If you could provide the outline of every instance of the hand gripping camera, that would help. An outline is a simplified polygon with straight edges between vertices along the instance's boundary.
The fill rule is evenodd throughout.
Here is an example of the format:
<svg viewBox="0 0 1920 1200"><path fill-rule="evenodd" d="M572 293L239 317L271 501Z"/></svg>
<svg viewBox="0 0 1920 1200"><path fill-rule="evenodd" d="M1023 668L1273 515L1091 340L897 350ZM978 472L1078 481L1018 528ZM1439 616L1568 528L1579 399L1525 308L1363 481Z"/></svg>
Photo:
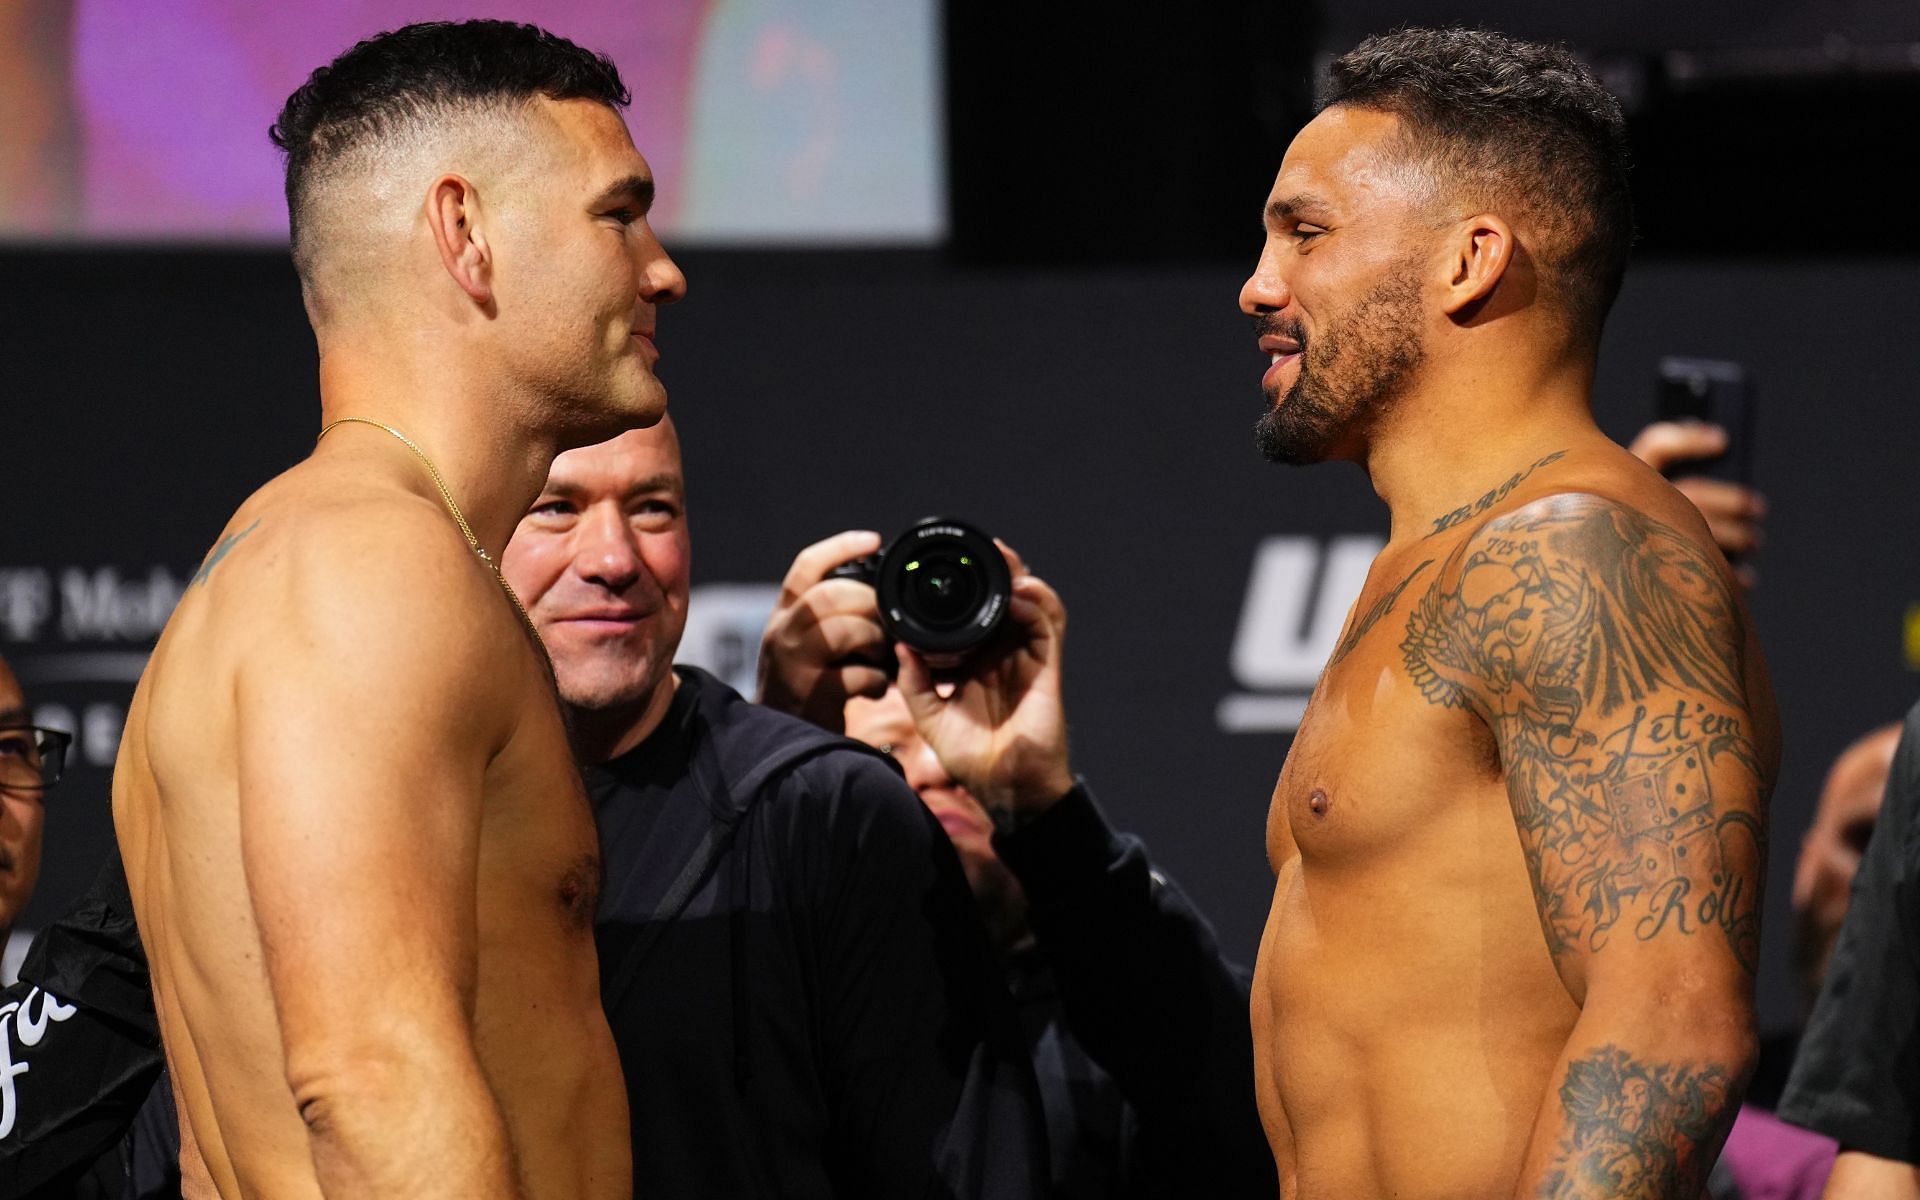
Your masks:
<svg viewBox="0 0 1920 1200"><path fill-rule="evenodd" d="M889 637L915 648L935 667L953 667L994 636L1005 621L1011 597L1011 575L1001 549L980 530L956 520L931 517L918 522L877 553L844 564L829 573L829 578L851 578L876 588L881 625Z"/></svg>

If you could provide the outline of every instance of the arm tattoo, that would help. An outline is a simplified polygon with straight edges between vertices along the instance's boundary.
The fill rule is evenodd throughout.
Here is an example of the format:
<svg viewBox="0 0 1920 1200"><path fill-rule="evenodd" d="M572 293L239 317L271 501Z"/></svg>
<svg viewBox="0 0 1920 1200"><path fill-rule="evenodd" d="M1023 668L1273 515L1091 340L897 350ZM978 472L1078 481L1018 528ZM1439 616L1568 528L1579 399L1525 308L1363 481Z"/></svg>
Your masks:
<svg viewBox="0 0 1920 1200"><path fill-rule="evenodd" d="M1486 512L1495 504L1504 499L1526 478L1539 469L1560 460L1567 451L1561 450L1543 457L1480 497L1477 501L1460 507L1433 521L1434 528L1425 536L1431 538L1468 520L1473 516Z"/></svg>
<svg viewBox="0 0 1920 1200"><path fill-rule="evenodd" d="M260 523L257 519L245 529L222 538L210 552L205 560L189 582L189 587L204 583L209 577L212 571L231 550L257 528Z"/></svg>
<svg viewBox="0 0 1920 1200"><path fill-rule="evenodd" d="M1542 1200L1574 1200L1580 1198L1696 1196L1713 1159L1715 1146L1731 1119L1730 1073L1718 1064L1686 1065L1640 1061L1610 1044L1570 1063L1559 1094L1566 1116L1564 1136L1538 1195Z"/></svg>
<svg viewBox="0 0 1920 1200"><path fill-rule="evenodd" d="M1370 607L1338 645L1329 660L1328 669L1338 663L1354 649L1380 619L1392 609L1406 589L1434 560L1429 559L1422 562Z"/></svg>
<svg viewBox="0 0 1920 1200"><path fill-rule="evenodd" d="M1749 973L1758 954L1758 875L1764 859L1764 831L1755 812L1762 772L1747 718L1743 619L1715 561L1678 532L1614 501L1562 494L1490 522L1461 546L1411 614L1402 649L1406 668L1430 704L1470 708L1486 721L1498 741L1511 802L1529 862L1544 932L1556 960L1571 950L1596 951L1624 931L1641 940L1716 927Z"/></svg>

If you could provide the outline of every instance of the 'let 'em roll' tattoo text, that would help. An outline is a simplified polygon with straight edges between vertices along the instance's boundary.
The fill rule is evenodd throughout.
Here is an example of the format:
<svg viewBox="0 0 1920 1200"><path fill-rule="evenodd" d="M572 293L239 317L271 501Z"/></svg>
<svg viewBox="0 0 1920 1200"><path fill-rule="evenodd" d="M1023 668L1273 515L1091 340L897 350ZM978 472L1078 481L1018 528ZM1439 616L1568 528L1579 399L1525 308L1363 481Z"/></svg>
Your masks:
<svg viewBox="0 0 1920 1200"><path fill-rule="evenodd" d="M1758 816L1762 769L1747 721L1743 618L1715 562L1678 532L1622 505L1592 496L1562 494L1492 521L1458 548L1410 616L1402 648L1406 669L1431 704L1471 708L1487 722L1499 744L1510 799L1530 867L1543 930L1556 961L1571 950L1597 951L1619 937L1720 935L1749 974L1756 962L1764 830Z"/></svg>
<svg viewBox="0 0 1920 1200"><path fill-rule="evenodd" d="M1433 521L1434 528L1425 536L1429 538L1450 529L1475 516L1486 512L1506 497L1524 480L1536 471L1562 459L1567 452L1563 450L1546 455L1485 494L1473 503L1464 505Z"/></svg>

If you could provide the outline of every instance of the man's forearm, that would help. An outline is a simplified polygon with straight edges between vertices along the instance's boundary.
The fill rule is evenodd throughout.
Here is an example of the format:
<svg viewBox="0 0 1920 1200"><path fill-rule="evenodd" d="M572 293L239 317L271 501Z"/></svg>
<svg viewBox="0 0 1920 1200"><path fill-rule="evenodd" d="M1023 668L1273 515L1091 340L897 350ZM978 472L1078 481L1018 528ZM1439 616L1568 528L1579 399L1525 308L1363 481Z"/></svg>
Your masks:
<svg viewBox="0 0 1920 1200"><path fill-rule="evenodd" d="M1882 1158L1856 1150L1844 1150L1838 1157L1823 1194L1823 1200L1920 1200L1920 1166L1895 1160Z"/></svg>
<svg viewBox="0 0 1920 1200"><path fill-rule="evenodd" d="M301 1116L307 1126L318 1180L328 1200L388 1198L466 1200L519 1200L523 1197L501 1109L471 1053L451 1050L440 1054L345 1055L293 1089Z"/></svg>
<svg viewBox="0 0 1920 1200"><path fill-rule="evenodd" d="M1648 1011L1636 1020L1580 1020L1558 1065L1535 1126L1522 1175L1514 1194L1517 1200L1692 1200L1697 1196L1735 1118L1754 1055L1751 1039L1729 1033L1725 1019L1698 1022Z"/></svg>

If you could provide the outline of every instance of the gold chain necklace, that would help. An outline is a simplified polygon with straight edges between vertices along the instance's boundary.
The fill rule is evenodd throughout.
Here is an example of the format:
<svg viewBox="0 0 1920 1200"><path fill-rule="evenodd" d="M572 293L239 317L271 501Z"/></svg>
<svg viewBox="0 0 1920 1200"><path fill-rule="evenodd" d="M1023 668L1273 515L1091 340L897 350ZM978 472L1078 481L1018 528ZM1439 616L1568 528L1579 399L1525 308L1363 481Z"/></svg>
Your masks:
<svg viewBox="0 0 1920 1200"><path fill-rule="evenodd" d="M396 427L368 418L348 416L337 419L323 427L316 439L316 444L335 428L346 423L364 424L383 430L397 439L419 459L429 473L445 504L472 550L492 573L530 632L543 657L550 663L551 659L540 632L511 585L505 578L500 568L480 543L457 504L439 471L421 448Z"/></svg>

